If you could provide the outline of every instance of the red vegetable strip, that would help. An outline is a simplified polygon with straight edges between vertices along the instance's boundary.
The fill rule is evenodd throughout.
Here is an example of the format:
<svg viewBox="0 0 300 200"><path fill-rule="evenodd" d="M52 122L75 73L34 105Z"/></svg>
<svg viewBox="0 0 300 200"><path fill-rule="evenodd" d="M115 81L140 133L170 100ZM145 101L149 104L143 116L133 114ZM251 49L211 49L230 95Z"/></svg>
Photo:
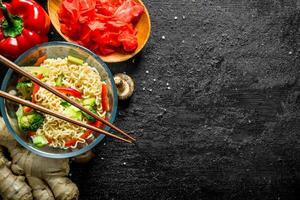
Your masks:
<svg viewBox="0 0 300 200"><path fill-rule="evenodd" d="M69 139L65 141L65 147L70 147L75 145L77 141L76 139Z"/></svg>
<svg viewBox="0 0 300 200"><path fill-rule="evenodd" d="M107 85L106 84L102 84L101 100L103 110L105 111L109 111L110 109L108 97Z"/></svg>
<svg viewBox="0 0 300 200"><path fill-rule="evenodd" d="M33 87L32 98L32 102L35 103L36 102L35 98L35 94L37 93L40 88L40 86L38 84L34 83L33 82ZM43 78L43 74L39 74L36 76L38 79L42 79Z"/></svg>
<svg viewBox="0 0 300 200"><path fill-rule="evenodd" d="M25 106L24 105L23 110L25 113L30 113L33 109L29 107Z"/></svg>
<svg viewBox="0 0 300 200"><path fill-rule="evenodd" d="M31 137L36 135L36 132L30 131L28 131L28 136Z"/></svg>
<svg viewBox="0 0 300 200"><path fill-rule="evenodd" d="M64 94L67 94L73 96L77 98L81 98L82 96L81 92L75 89L67 87L62 86L58 86L56 87L55 88L55 89Z"/></svg>
<svg viewBox="0 0 300 200"><path fill-rule="evenodd" d="M80 136L80 138L85 139L89 137L90 135L90 133L91 135L93 131L92 130L88 130Z"/></svg>
<svg viewBox="0 0 300 200"><path fill-rule="evenodd" d="M45 136L48 142L48 144L51 144L53 142L52 138Z"/></svg>
<svg viewBox="0 0 300 200"><path fill-rule="evenodd" d="M93 133L93 131L92 130L88 130L80 136L82 139L85 139L89 137L89 135ZM100 121L97 121L92 123L87 123L93 126L98 127L102 126L104 124Z"/></svg>
<svg viewBox="0 0 300 200"><path fill-rule="evenodd" d="M41 57L37 59L37 60L34 64L34 66L40 66L40 64L41 64L46 60L47 56L45 55Z"/></svg>

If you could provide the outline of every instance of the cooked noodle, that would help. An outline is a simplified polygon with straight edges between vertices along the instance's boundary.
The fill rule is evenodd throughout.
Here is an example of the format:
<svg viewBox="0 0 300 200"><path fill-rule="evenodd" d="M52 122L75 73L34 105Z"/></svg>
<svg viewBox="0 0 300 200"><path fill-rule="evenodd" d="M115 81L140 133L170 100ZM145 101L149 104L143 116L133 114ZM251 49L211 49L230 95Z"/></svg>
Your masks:
<svg viewBox="0 0 300 200"><path fill-rule="evenodd" d="M50 69L48 74L44 75L42 81L52 86L55 86L55 82L63 73L63 80L62 84L67 87L70 87L76 89L82 93L82 98L96 98L97 114L104 117L106 113L103 110L101 104L101 85L102 83L101 78L97 70L91 67L86 63L79 65L69 63L67 59L56 58L58 59L47 59L41 66L45 67ZM72 124L49 115L45 115L45 120L42 127L37 130L36 134L44 136L52 141L49 146L61 148L65 148L65 141L69 139L74 139L78 142L71 148L76 148L78 143L85 143L86 141L79 136L85 133L86 129L77 125ZM44 107L61 113L65 108L60 104L63 100L50 92L42 88L41 87L35 95L36 103ZM79 102L78 98L72 96L68 96L72 99ZM86 122L85 117L82 121Z"/></svg>

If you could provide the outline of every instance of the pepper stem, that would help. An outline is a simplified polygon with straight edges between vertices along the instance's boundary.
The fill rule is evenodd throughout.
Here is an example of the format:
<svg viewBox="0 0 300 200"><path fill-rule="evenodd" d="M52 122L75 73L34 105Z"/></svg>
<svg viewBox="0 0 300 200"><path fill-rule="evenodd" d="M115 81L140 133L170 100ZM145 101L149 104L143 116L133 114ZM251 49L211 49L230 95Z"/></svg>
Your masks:
<svg viewBox="0 0 300 200"><path fill-rule="evenodd" d="M14 25L14 21L12 16L11 14L4 5L3 6L2 0L0 0L0 7L3 13L5 19L6 19L9 26L13 26Z"/></svg>
<svg viewBox="0 0 300 200"><path fill-rule="evenodd" d="M0 0L0 9L1 9L5 19L3 20L1 24L3 31L5 37L15 37L21 34L23 30L23 19L17 16L12 15L8 10L3 4L2 0Z"/></svg>

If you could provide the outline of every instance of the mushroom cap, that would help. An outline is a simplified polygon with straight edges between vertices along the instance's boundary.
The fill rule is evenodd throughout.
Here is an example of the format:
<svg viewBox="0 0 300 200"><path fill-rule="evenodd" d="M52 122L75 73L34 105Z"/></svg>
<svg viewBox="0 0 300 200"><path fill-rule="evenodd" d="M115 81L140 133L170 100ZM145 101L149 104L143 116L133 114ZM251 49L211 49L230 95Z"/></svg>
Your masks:
<svg viewBox="0 0 300 200"><path fill-rule="evenodd" d="M135 85L133 79L129 76L128 75L123 73L119 73L114 76L114 80L118 90L118 98L121 100L125 100L131 97L133 93Z"/></svg>

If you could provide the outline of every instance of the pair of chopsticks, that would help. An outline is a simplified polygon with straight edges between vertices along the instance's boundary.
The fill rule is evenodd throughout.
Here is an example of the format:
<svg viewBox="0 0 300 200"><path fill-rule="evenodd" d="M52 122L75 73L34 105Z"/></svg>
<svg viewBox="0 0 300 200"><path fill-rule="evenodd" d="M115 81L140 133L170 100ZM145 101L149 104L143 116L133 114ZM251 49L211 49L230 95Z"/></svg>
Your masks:
<svg viewBox="0 0 300 200"><path fill-rule="evenodd" d="M95 119L100 121L104 124L110 127L114 130L125 136L131 140L128 140L118 136L101 129L67 117L59 113L55 112L33 103L20 98L3 91L0 91L0 97L2 97L23 105L27 106L39 111L53 116L66 121L88 129L93 131L98 132L110 137L126 142L131 143L136 140L136 139L129 135L125 132L99 116L89 110L78 103L71 99L67 96L59 92L50 86L39 80L39 79L27 72L17 65L0 54L0 62L15 71L28 78L35 83L49 91L78 108L84 112L95 118Z"/></svg>

